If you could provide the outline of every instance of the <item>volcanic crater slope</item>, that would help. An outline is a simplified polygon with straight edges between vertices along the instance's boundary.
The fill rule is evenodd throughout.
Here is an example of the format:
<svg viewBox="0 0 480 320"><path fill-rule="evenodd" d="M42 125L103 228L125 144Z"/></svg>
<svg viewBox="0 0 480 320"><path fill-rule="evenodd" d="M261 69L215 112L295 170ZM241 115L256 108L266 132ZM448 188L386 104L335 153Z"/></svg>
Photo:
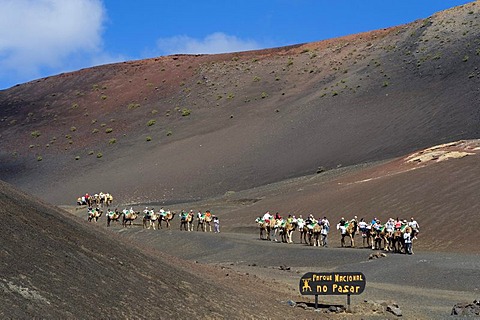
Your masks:
<svg viewBox="0 0 480 320"><path fill-rule="evenodd" d="M405 25L318 42L264 50L214 55L175 55L101 66L33 81L0 92L0 112L2 147L0 153L0 178L53 203L68 204L89 190L109 192L127 202L169 201L173 202L197 200L310 174L322 167L327 170L339 167L392 158L438 144L479 137L480 29L479 4L472 2Z"/></svg>

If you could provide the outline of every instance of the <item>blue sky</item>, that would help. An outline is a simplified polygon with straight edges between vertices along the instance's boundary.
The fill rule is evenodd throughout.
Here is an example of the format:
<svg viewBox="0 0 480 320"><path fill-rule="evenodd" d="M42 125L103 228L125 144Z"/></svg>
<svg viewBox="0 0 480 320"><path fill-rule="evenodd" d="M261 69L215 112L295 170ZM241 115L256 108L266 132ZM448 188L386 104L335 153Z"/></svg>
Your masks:
<svg viewBox="0 0 480 320"><path fill-rule="evenodd" d="M210 53L231 52L282 46L316 41L403 24L429 16L438 11L471 2L463 0L255 0L142 0L132 1L110 0L0 0L0 90L39 78L102 64L160 56L178 53Z"/></svg>

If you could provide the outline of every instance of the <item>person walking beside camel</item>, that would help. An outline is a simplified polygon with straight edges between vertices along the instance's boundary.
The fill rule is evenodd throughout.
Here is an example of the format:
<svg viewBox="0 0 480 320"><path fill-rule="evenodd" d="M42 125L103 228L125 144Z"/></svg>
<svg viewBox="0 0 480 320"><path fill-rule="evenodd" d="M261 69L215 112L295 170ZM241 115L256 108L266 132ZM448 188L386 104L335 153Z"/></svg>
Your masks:
<svg viewBox="0 0 480 320"><path fill-rule="evenodd" d="M213 217L214 228L214 232L216 233L220 233L220 224L219 219L215 214Z"/></svg>

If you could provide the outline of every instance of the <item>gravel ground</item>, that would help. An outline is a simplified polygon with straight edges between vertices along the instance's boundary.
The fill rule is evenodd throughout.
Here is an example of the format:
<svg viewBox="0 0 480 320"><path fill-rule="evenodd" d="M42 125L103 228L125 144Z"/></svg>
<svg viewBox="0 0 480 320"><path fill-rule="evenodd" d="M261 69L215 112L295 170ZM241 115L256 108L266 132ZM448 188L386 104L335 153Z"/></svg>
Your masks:
<svg viewBox="0 0 480 320"><path fill-rule="evenodd" d="M325 248L311 247L299 244L288 244L257 240L256 235L229 233L182 232L175 229L147 230L134 226L133 228L123 229L115 227L111 229L127 237L137 240L165 253L184 259L206 264L219 265L243 273L253 275L276 286L283 286L290 292L292 301L313 303L313 297L300 296L298 289L299 278L306 272L355 271L365 273L367 285L363 295L352 297L353 307L362 318L368 316L375 318L375 313L370 309L365 311L365 301L393 301L399 304L405 319L436 319L449 318L453 305L459 302L470 302L479 297L480 281L480 256L453 253L417 252L413 255L393 254L387 253L385 258L369 259L371 249L349 248ZM346 304L345 296L320 296L320 303L325 306Z"/></svg>

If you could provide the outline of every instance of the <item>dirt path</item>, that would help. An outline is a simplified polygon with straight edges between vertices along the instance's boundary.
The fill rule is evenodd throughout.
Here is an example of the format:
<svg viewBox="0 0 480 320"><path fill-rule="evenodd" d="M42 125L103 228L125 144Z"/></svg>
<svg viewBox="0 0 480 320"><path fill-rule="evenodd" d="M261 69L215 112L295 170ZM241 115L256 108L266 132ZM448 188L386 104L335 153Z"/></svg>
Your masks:
<svg viewBox="0 0 480 320"><path fill-rule="evenodd" d="M405 319L441 319L449 316L454 303L472 301L478 297L480 288L480 257L476 255L445 253L417 252L413 255L389 254L383 258L368 260L372 251L368 249L334 248L319 248L296 244L284 244L258 240L256 235L229 233L218 234L197 232L182 232L175 229L165 230L145 230L136 226L129 229L111 228L111 230L168 254L184 259L207 264L218 265L245 274L253 275L275 286L285 286L285 290L291 293L291 300L298 302L313 302L313 297L300 296L298 288L299 279L305 272L359 271L365 274L368 286L362 295L352 297L352 303L357 304L359 308L364 308L364 300L375 301L394 301L399 304ZM321 297L320 301L327 306L332 305L343 305L347 302L343 296Z"/></svg>

